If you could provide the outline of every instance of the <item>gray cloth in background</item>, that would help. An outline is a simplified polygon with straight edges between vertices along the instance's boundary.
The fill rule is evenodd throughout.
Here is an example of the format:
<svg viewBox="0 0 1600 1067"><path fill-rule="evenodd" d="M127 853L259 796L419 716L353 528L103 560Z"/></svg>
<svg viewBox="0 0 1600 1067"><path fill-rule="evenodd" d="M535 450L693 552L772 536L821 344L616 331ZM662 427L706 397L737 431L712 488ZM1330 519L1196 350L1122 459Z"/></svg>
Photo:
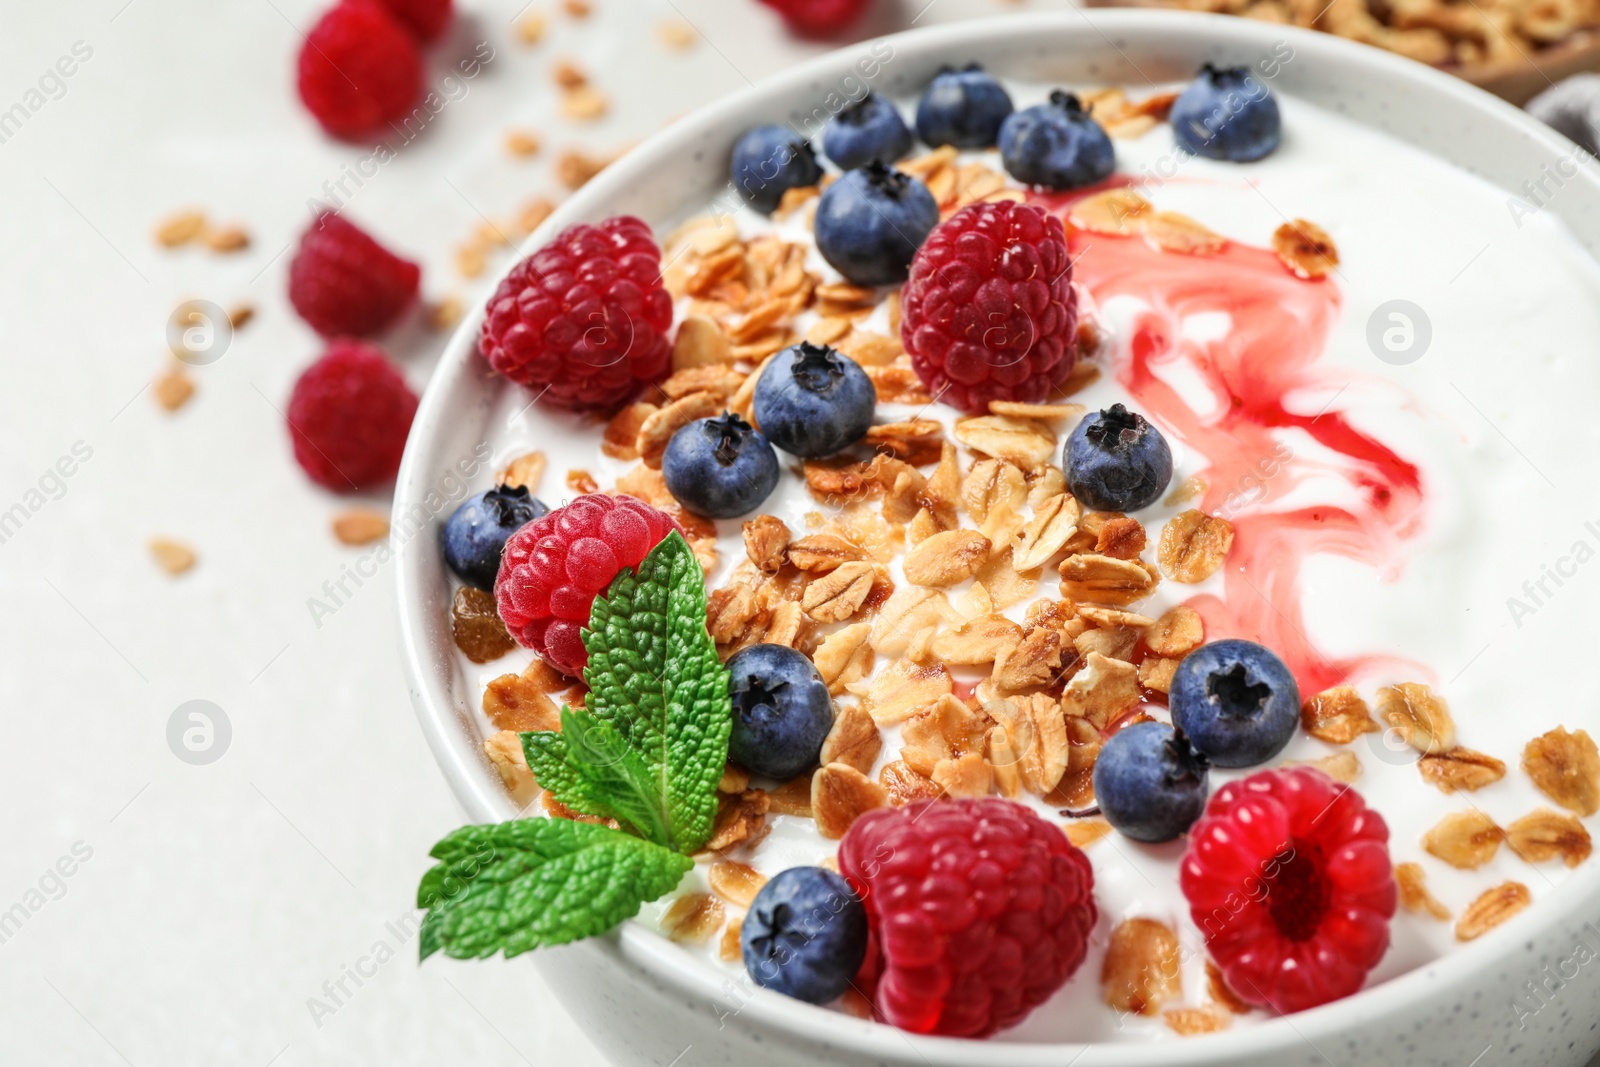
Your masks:
<svg viewBox="0 0 1600 1067"><path fill-rule="evenodd" d="M1600 74L1576 74L1540 93L1526 104L1526 111L1574 141L1592 155L1600 154Z"/></svg>

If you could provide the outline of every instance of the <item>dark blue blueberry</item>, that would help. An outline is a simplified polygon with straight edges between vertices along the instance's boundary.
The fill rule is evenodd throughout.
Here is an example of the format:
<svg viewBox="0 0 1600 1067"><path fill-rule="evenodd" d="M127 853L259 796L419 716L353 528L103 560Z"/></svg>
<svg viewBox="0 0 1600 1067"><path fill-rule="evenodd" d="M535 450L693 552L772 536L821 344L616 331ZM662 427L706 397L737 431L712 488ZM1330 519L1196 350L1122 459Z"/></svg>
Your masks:
<svg viewBox="0 0 1600 1067"><path fill-rule="evenodd" d="M804 458L819 458L832 455L861 440L872 423L876 402L875 386L856 362L831 348L803 342L777 352L763 371L754 394L754 418L772 443L785 451Z"/></svg>
<svg viewBox="0 0 1600 1067"><path fill-rule="evenodd" d="M938 205L923 182L876 162L846 173L823 192L814 219L815 242L823 257L849 281L861 285L886 285L904 282L916 251L939 220Z"/></svg>
<svg viewBox="0 0 1600 1067"><path fill-rule="evenodd" d="M810 142L789 127L773 124L753 128L740 137L733 149L730 166L731 180L742 199L754 209L769 215L779 204L785 191L791 188L815 185L821 180L822 171Z"/></svg>
<svg viewBox="0 0 1600 1067"><path fill-rule="evenodd" d="M905 156L912 148L913 138L900 113L891 101L870 91L863 99L846 107L829 121L822 134L823 151L831 161L843 170L855 169L875 160L888 164Z"/></svg>
<svg viewBox="0 0 1600 1067"><path fill-rule="evenodd" d="M785 782L815 767L823 743L834 722L834 710L826 685L810 659L794 649L774 644L755 644L735 654L727 663L733 722L729 745L729 758L752 772Z"/></svg>
<svg viewBox="0 0 1600 1067"><path fill-rule="evenodd" d="M1295 679L1283 661L1267 648L1247 640L1227 639L1205 644L1186 656L1177 668L1170 686L1169 707L1173 722L1214 766L1234 768L1258 765L1278 754L1293 736L1300 720L1300 699Z"/></svg>
<svg viewBox="0 0 1600 1067"><path fill-rule="evenodd" d="M1277 148L1281 137L1281 120L1277 102L1270 90L1245 67L1220 68L1207 63L1174 103L1169 118L1177 145L1189 151L1211 159L1246 162L1262 158Z"/></svg>
<svg viewBox="0 0 1600 1067"><path fill-rule="evenodd" d="M760 505L776 486L779 476L778 457L766 437L737 415L726 412L723 416L698 419L675 432L663 455L661 469L668 490L686 509L709 518L728 518L747 513Z"/></svg>
<svg viewBox="0 0 1600 1067"><path fill-rule="evenodd" d="M521 526L546 514L548 509L543 503L531 497L527 489L521 486L514 488L498 487L468 499L455 510L440 529L440 546L445 563L467 584L492 592L506 541Z"/></svg>
<svg viewBox="0 0 1600 1067"><path fill-rule="evenodd" d="M1142 416L1128 411L1122 404L1118 404L1083 418L1064 446L1063 466L1068 488L1081 504L1093 510L1131 512L1147 507L1161 497L1172 477L1172 454L1162 434Z"/></svg>
<svg viewBox="0 0 1600 1067"><path fill-rule="evenodd" d="M1115 167L1115 155L1110 139L1075 95L1058 90L1051 94L1050 103L1036 105L1010 115L1002 125L999 136L999 147L1005 169L1020 182L1052 189L1072 189L1094 184L1108 177Z"/></svg>
<svg viewBox="0 0 1600 1067"><path fill-rule="evenodd" d="M925 89L919 101L916 114L916 127L919 138L931 146L953 145L962 148L982 148L994 145L1002 123L1013 110L1013 104L1005 89L975 62L962 69L943 67Z"/></svg>
<svg viewBox="0 0 1600 1067"><path fill-rule="evenodd" d="M1190 746L1186 739L1169 725L1151 721L1126 727L1113 734L1103 745L1094 763L1093 780L1096 802L1106 820L1123 835L1139 841L1154 843L1172 840L1188 830L1204 811L1208 793L1207 761Z"/></svg>
<svg viewBox="0 0 1600 1067"><path fill-rule="evenodd" d="M825 1004L845 993L866 956L868 925L865 907L841 875L821 867L793 867L780 872L764 885L753 901L743 921L740 936L743 959L748 976L760 986L809 1003Z"/></svg>

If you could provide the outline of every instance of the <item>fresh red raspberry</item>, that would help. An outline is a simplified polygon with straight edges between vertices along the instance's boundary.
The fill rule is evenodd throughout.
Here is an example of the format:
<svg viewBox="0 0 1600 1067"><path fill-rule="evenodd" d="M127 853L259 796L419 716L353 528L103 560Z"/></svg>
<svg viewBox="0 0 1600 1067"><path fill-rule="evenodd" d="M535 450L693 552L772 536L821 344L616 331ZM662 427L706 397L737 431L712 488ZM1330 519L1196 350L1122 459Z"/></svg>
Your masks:
<svg viewBox="0 0 1600 1067"><path fill-rule="evenodd" d="M777 10L791 29L798 33L809 36L827 36L838 32L853 24L870 4L872 0L761 0L767 5Z"/></svg>
<svg viewBox="0 0 1600 1067"><path fill-rule="evenodd" d="M986 413L990 400L1043 403L1074 366L1077 301L1064 229L1059 219L1040 208L1011 201L971 204L935 228L915 255L903 293L902 342L917 373L937 399L973 414Z"/></svg>
<svg viewBox="0 0 1600 1067"><path fill-rule="evenodd" d="M302 101L330 134L350 141L379 136L389 124L408 114L419 97L423 82L423 58L411 33L381 5L371 0L344 0L324 14L308 34L298 59L298 88Z"/></svg>
<svg viewBox="0 0 1600 1067"><path fill-rule="evenodd" d="M637 393L641 384L659 380L668 371L671 349L666 337L672 321L672 299L661 280L660 253L647 224L632 216L616 216L596 225L574 225L511 270L488 303L479 348L495 370L516 382L542 392L543 400L559 407L580 410L615 408Z"/></svg>
<svg viewBox="0 0 1600 1067"><path fill-rule="evenodd" d="M286 415L297 461L314 482L334 491L352 491L380 486L396 475L419 399L378 347L347 339L333 341L325 354L302 373L293 389Z"/></svg>
<svg viewBox="0 0 1600 1067"><path fill-rule="evenodd" d="M1397 891L1387 847L1388 829L1383 819L1352 789L1309 767L1265 770L1226 785L1214 795L1192 829L1180 872L1180 885L1190 905L1191 913L1228 985L1244 1000L1288 1014L1354 994L1389 946L1389 921L1396 909Z"/></svg>
<svg viewBox="0 0 1600 1067"><path fill-rule="evenodd" d="M389 326L416 296L420 277L420 266L391 253L357 226L333 212L322 212L302 236L298 249L289 267L289 301L305 321L324 336L368 336Z"/></svg>
<svg viewBox="0 0 1600 1067"><path fill-rule="evenodd" d="M448 25L453 15L453 0L380 0L384 7L423 43L430 43L437 39Z"/></svg>
<svg viewBox="0 0 1600 1067"><path fill-rule="evenodd" d="M592 494L581 497L518 529L506 542L494 588L499 615L518 642L535 651L567 675L580 678L588 657L579 632L589 624L592 603L624 567L635 567L670 532L681 529L669 515L633 497Z"/></svg>
<svg viewBox="0 0 1600 1067"><path fill-rule="evenodd" d="M924 801L866 812L851 825L839 848L840 870L866 903L872 939L860 979L876 982L875 1007L884 1020L910 1031L977 1038L1016 1024L1063 985L1085 958L1089 933L1097 920L1091 864L1060 830L1020 804L996 798Z"/></svg>

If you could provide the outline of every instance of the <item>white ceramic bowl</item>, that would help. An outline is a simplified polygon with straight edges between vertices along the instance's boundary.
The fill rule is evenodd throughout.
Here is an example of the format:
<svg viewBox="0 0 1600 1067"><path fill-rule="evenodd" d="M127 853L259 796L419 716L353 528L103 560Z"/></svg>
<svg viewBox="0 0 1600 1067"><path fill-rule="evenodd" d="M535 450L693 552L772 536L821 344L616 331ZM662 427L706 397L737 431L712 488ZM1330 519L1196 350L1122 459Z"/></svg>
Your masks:
<svg viewBox="0 0 1600 1067"><path fill-rule="evenodd" d="M1156 1044L1039 1045L926 1038L830 1012L739 983L642 927L629 924L608 937L535 955L559 996L604 1053L619 1064L726 1064L813 1067L816 1063L1083 1067L1157 1064L1402 1064L1584 1063L1600 1042L1600 865L1590 862L1535 908L1443 959L1333 1005L1217 1035ZM1280 90L1388 132L1511 191L1548 164L1574 158L1572 144L1501 100L1427 67L1331 36L1233 18L1168 12L1100 11L1005 16L884 38L894 52L871 84L891 96L913 95L943 62L977 60L996 73L1030 82L1137 84L1188 79L1201 62L1251 63L1288 39L1296 53L1273 84ZM433 529L446 516L427 497L450 480L454 463L485 439L492 400L510 384L492 375L475 351L481 308L459 327L421 403L399 478L395 509L399 531L426 519L422 535L398 539L401 634L411 693L424 733L454 791L474 822L513 817L516 809L481 753L476 693L465 684L447 628L448 583ZM816 59L677 122L610 167L566 202L528 242L530 251L569 224L626 212L663 225L713 201L726 189L725 162L736 135L759 122L803 121L806 107L859 70L872 45L863 43ZM1551 203L1590 254L1600 258L1600 177L1584 166ZM1533 1000L1528 981L1547 991Z"/></svg>

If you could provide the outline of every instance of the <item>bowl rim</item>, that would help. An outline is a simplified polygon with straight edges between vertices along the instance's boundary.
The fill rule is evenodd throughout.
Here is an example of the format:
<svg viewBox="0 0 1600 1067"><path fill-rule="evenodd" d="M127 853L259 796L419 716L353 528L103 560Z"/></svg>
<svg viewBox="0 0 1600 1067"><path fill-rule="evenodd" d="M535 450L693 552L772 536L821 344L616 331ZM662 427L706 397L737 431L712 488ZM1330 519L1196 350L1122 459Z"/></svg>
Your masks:
<svg viewBox="0 0 1600 1067"><path fill-rule="evenodd" d="M682 152L698 138L728 128L729 120L762 99L774 116L784 113L784 102L819 77L838 77L864 46L888 41L898 56L958 55L979 41L998 43L1068 29L1092 29L1112 48L1137 47L1138 37L1188 32L1204 47L1263 50L1284 39L1314 62L1329 62L1350 72L1377 71L1425 96L1475 111L1483 121L1500 123L1560 156L1573 152L1572 142L1513 106L1454 76L1388 52L1328 34L1234 17L1181 11L1102 8L1059 12L1005 14L906 31L852 44L808 60L700 108L643 141L569 197L523 244L499 275L566 226L605 215L605 206L659 161ZM1129 1067L1152 1062L1152 1048L1163 1064L1208 1063L1338 1038L1339 1033L1464 987L1486 965L1532 933L1583 920L1587 898L1600 895L1600 863L1572 873L1538 908L1441 957L1339 1001L1244 1028L1178 1041L1148 1043L1032 1043L916 1035L807 1004L760 988L745 990L737 1015L748 1022L811 1044L824 1040L858 1055L900 1059L909 1050L926 1063L955 1066L980 1062L1028 1067L1061 1067L1063 1053L1084 1067ZM438 607L425 596L428 571L440 569L433 536L412 536L396 549L401 654L418 723L455 796L473 821L495 821L516 816L516 809L448 698L428 651L427 633ZM439 467L432 443L450 411L452 386L469 373L484 308L472 308L453 333L422 396L396 485L394 509L396 524L431 491L431 473ZM593 945L683 995L718 1003L727 997L727 974L639 924L628 922ZM1600 203L1600 179L1586 170L1580 180Z"/></svg>

